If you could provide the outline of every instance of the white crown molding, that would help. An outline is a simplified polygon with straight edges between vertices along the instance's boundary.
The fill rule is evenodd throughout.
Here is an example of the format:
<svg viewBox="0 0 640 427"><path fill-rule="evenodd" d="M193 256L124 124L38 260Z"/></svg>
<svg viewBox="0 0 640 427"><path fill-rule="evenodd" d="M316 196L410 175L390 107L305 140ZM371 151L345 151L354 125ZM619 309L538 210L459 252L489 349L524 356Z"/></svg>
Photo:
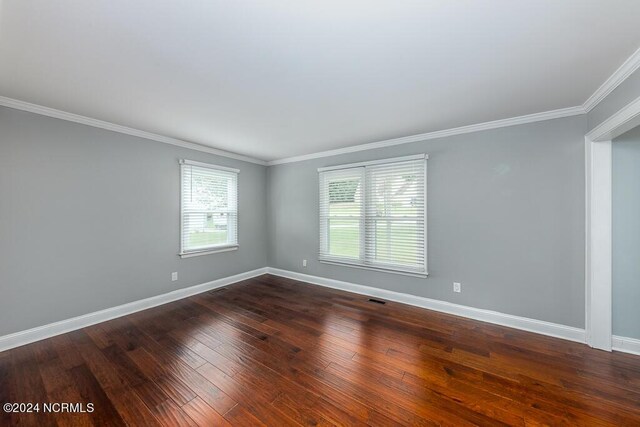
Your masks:
<svg viewBox="0 0 640 427"><path fill-rule="evenodd" d="M594 142L610 140L639 125L640 123L640 97L638 97L592 130L586 135L586 138Z"/></svg>
<svg viewBox="0 0 640 427"><path fill-rule="evenodd" d="M618 336L612 336L612 348L613 350L632 354L636 355L640 355L640 339L631 338Z"/></svg>
<svg viewBox="0 0 640 427"><path fill-rule="evenodd" d="M262 165L271 166L308 160L416 142L481 131L584 114L590 111L634 72L640 68L640 49L637 49L582 105L504 119L469 125L443 130L402 137L319 152L269 161L254 158L202 145L144 131L51 108L14 99L0 96L0 106L4 106L69 121L169 144L226 157Z"/></svg>
<svg viewBox="0 0 640 427"><path fill-rule="evenodd" d="M6 97L0 96L0 105L11 108L34 113L50 117L86 125L111 131L164 143L234 159L262 165L267 165L265 161L242 155L206 146L140 130L96 119L51 108L18 100Z"/></svg>
<svg viewBox="0 0 640 427"><path fill-rule="evenodd" d="M545 335L581 343L585 343L585 330L578 328L487 310L397 292L346 282L269 267L267 273L308 283L388 300L454 315Z"/></svg>
<svg viewBox="0 0 640 427"><path fill-rule="evenodd" d="M504 127L589 113L591 110L640 67L640 49L638 49L585 101L583 105L494 121L459 127L451 129L420 134L353 146L298 156L280 159L267 162L269 166L296 162L366 150L403 144L456 135Z"/></svg>
<svg viewBox="0 0 640 427"><path fill-rule="evenodd" d="M582 106L566 108L493 121L426 133L352 146L305 155L297 156L267 162L268 166L297 162L319 158L392 146L434 139L475 132L511 126L542 121L585 114L585 112Z"/></svg>
<svg viewBox="0 0 640 427"><path fill-rule="evenodd" d="M584 110L588 113L614 90L635 71L640 67L640 49L638 49L587 99L583 105Z"/></svg>
<svg viewBox="0 0 640 427"><path fill-rule="evenodd" d="M0 352L82 328L161 305L238 282L265 274L268 268L264 267L224 278L144 299L87 314L4 336L0 336Z"/></svg>

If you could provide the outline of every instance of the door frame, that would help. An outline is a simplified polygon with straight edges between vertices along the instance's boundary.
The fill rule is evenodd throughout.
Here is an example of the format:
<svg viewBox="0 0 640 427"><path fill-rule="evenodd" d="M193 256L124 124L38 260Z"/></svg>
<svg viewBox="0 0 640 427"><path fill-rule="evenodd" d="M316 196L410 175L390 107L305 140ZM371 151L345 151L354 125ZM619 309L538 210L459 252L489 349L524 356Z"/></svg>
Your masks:
<svg viewBox="0 0 640 427"><path fill-rule="evenodd" d="M618 111L588 133L585 137L585 153L586 203L585 222L586 226L585 253L586 260L585 269L585 287L586 291L585 328L587 344L592 347L608 351L612 350L612 187L612 140L631 129L640 125L640 96Z"/></svg>

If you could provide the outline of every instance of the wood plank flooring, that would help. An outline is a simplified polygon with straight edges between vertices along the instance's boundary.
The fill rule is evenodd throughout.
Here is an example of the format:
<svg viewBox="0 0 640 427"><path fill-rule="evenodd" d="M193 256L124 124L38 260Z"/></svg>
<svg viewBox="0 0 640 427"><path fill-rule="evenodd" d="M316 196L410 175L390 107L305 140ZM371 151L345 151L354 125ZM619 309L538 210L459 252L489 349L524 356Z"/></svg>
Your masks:
<svg viewBox="0 0 640 427"><path fill-rule="evenodd" d="M592 350L588 346L388 302L384 305L369 302L367 297L266 275L224 288L0 353L0 402L28 402L41 404L40 413L0 413L0 425L168 425L233 426L362 425L388 426L393 425L529 425L640 425L640 357ZM44 402L93 404L94 412L42 412Z"/></svg>

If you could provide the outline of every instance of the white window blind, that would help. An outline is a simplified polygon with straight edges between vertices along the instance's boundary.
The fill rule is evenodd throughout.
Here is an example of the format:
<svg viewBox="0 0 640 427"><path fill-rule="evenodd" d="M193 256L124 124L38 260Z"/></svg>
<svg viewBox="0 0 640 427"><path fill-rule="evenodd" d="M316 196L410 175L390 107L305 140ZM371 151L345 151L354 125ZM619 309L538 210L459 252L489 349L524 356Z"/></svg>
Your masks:
<svg viewBox="0 0 640 427"><path fill-rule="evenodd" d="M427 275L426 230L426 155L393 159L319 169L320 195L320 261L423 275Z"/></svg>
<svg viewBox="0 0 640 427"><path fill-rule="evenodd" d="M185 160L181 160L181 250L180 255L185 256L234 249L238 247L238 170Z"/></svg>

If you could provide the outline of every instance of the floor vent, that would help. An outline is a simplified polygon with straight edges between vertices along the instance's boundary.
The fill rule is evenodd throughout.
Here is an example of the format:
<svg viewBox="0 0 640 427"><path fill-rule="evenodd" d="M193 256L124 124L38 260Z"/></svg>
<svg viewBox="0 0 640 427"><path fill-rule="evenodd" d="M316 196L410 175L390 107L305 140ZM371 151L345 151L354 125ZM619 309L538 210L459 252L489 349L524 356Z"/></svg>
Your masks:
<svg viewBox="0 0 640 427"><path fill-rule="evenodd" d="M367 301L379 304L387 304L385 303L387 302L376 299L371 298Z"/></svg>

